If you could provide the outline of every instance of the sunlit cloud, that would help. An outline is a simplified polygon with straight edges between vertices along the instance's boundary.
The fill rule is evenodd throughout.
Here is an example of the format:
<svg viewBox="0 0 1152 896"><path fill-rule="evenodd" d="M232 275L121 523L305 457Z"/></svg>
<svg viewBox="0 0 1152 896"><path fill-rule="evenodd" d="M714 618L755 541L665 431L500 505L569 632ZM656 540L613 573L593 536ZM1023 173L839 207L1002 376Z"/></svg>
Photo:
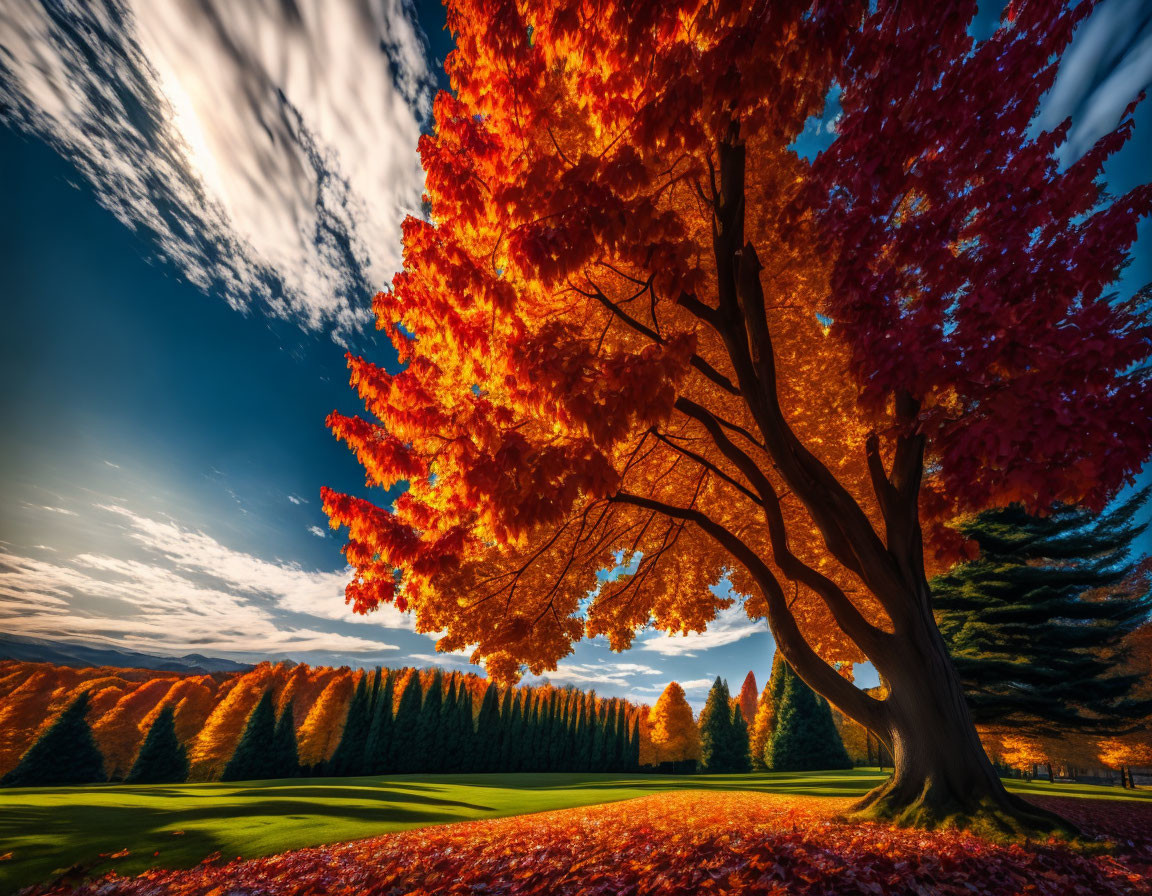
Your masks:
<svg viewBox="0 0 1152 896"><path fill-rule="evenodd" d="M305 570L296 563L271 562L226 546L209 535L183 527L173 521L144 516L118 505L100 505L100 509L119 516L127 527L129 537L152 553L162 555L165 561L179 570L218 581L230 591L267 596L281 609L325 619L368 624L384 628L415 631L415 617L387 604L368 616L353 614L344 601L344 589L350 577L350 570L324 571Z"/></svg>
<svg viewBox="0 0 1152 896"><path fill-rule="evenodd" d="M1067 164L1080 157L1101 137L1117 126L1126 107L1152 84L1152 7L1147 0L1108 0L1099 6L1078 30L1070 47L1061 60L1056 82L1043 103L1037 125L1048 131L1067 118L1072 120L1067 140L1060 150L1061 161Z"/></svg>
<svg viewBox="0 0 1152 896"><path fill-rule="evenodd" d="M44 138L74 163L94 187L100 201L126 225L151 237L160 256L174 263L191 282L222 295L237 309L257 308L313 329L329 329L339 338L365 321L367 297L386 283L400 262L399 225L406 214L419 210L423 180L415 146L430 109L434 81L415 14L405 0L247 0L241 4L213 0L9 0L0 19L0 108L13 123Z"/></svg>
<svg viewBox="0 0 1152 896"><path fill-rule="evenodd" d="M716 618L703 633L675 634L661 632L639 640L637 645L640 650L653 651L665 656L693 656L702 651L732 644L744 639L767 631L766 622L749 619L740 603L718 611Z"/></svg>
<svg viewBox="0 0 1152 896"><path fill-rule="evenodd" d="M161 566L102 555L80 554L69 563L51 562L0 552L0 625L9 633L52 638L63 636L146 651L179 652L203 651L277 654L288 651L381 652L396 647L380 640L283 625L261 603L194 581Z"/></svg>
<svg viewBox="0 0 1152 896"><path fill-rule="evenodd" d="M231 548L207 534L166 518L141 514L119 504L99 504L78 517L86 527L114 534L103 548L70 552L44 544L28 552L9 547L0 552L0 628L12 633L49 638L75 638L162 653L199 651L269 655L318 651L353 656L400 650L389 635L414 632L415 618L388 605L370 616L356 616L344 602L344 588L350 576L349 570L308 570L295 563L268 560ZM335 623L358 623L355 627L332 632Z"/></svg>
<svg viewBox="0 0 1152 896"><path fill-rule="evenodd" d="M545 673L539 679L546 679L555 684L570 684L597 687L631 687L635 682L636 676L647 675L662 675L661 671L650 666L634 663L601 662L584 664L576 663L559 663L556 670Z"/></svg>

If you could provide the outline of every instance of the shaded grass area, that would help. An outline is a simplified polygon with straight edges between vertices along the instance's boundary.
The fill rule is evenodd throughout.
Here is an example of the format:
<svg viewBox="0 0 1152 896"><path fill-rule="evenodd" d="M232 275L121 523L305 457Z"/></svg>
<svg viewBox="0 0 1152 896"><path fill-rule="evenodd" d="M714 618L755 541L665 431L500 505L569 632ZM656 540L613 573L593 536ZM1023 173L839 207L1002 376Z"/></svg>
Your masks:
<svg viewBox="0 0 1152 896"><path fill-rule="evenodd" d="M858 797L887 777L874 768L843 771L702 776L590 774L502 774L310 779L179 785L120 785L0 790L0 856L12 855L0 862L0 894L48 879L71 867L78 876L114 871L129 875L152 867L185 868L218 851L224 859L257 857L306 846L321 845L424 826L612 802L670 790L749 791L805 796ZM1024 795L1152 800L1152 793L1086 785L1009 782L1010 788ZM126 848L128 855L110 858Z"/></svg>

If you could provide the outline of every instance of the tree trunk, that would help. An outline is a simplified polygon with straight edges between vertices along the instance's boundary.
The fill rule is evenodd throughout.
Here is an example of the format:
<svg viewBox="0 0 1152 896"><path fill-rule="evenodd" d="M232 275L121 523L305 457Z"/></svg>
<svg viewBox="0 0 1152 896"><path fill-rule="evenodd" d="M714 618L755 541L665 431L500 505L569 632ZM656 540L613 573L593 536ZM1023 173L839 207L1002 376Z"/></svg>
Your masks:
<svg viewBox="0 0 1152 896"><path fill-rule="evenodd" d="M887 782L869 793L852 809L852 817L888 820L903 825L930 828L951 826L981 829L993 835L1024 836L1078 833L1071 824L1007 791L981 745L959 680L930 611L916 614L909 637L898 638L891 655L884 657L880 671L890 692L885 704L889 738L894 754L894 773Z"/></svg>

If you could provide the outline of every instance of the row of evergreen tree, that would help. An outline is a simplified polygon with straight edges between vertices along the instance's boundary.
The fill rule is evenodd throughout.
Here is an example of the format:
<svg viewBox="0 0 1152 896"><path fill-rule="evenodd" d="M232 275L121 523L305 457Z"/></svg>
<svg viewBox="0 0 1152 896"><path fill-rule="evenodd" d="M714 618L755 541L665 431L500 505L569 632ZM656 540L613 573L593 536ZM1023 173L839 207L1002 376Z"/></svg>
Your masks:
<svg viewBox="0 0 1152 896"><path fill-rule="evenodd" d="M419 674L379 669L361 677L352 696L341 737L331 758L314 766L301 768L291 703L277 716L273 692L266 691L250 714L234 752L220 774L224 781L285 778L300 775L354 776L399 773L554 772L630 772L639 768L639 727L623 700L597 700L594 694L570 689L501 689L490 683L475 714L473 697L463 677L448 679L437 669L427 690L422 688ZM87 693L77 698L0 783L13 787L92 783L106 781L101 754L85 717L88 705ZM177 736L171 707L163 708L148 732L127 780L131 783L173 783L186 780L189 768L187 753Z"/></svg>
<svg viewBox="0 0 1152 896"><path fill-rule="evenodd" d="M372 676L362 676L352 697L341 738L330 760L303 771L314 775L351 776L397 773L557 772L620 772L638 769L639 743L638 722L629 720L624 700L597 701L594 695L574 690L553 691L504 689L490 683L475 714L473 698L463 679L448 679L438 669L425 691L417 674L408 675L397 700L395 689L401 673L378 668ZM223 771L222 780L288 777L294 773L298 763L289 706L277 721L271 695L266 693L252 714L233 756Z"/></svg>

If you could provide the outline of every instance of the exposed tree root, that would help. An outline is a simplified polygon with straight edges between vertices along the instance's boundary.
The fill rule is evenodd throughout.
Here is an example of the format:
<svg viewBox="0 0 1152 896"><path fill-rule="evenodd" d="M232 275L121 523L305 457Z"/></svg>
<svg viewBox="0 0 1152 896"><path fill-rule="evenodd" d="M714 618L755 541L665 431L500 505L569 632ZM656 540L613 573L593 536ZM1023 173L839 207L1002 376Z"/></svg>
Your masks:
<svg viewBox="0 0 1152 896"><path fill-rule="evenodd" d="M844 819L848 821L882 821L899 826L934 830L951 828L966 829L996 840L1045 839L1052 836L1075 840L1081 834L1076 826L1052 812L1038 807L1007 791L962 796L927 779L919 788L909 786L907 781L899 782L895 777L870 792L850 809Z"/></svg>

